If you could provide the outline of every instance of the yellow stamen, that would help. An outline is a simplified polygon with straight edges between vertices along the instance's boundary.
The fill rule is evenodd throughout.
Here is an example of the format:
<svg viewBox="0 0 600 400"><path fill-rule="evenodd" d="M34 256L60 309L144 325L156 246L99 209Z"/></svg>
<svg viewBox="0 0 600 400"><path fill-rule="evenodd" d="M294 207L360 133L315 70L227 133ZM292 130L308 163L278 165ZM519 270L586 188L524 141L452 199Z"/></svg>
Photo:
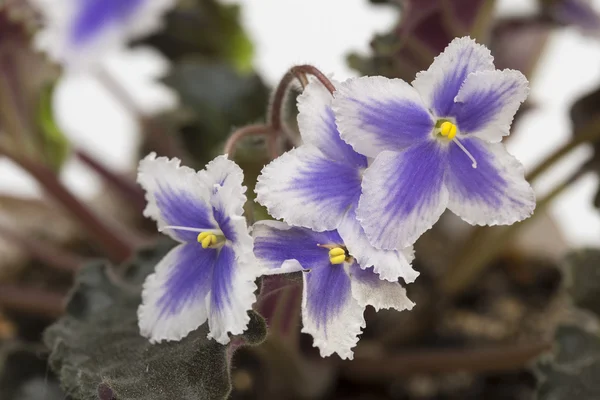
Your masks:
<svg viewBox="0 0 600 400"><path fill-rule="evenodd" d="M441 135L446 137L451 140L456 136L457 130L457 126L451 122L447 121L446 121L441 124L440 129L440 133Z"/></svg>
<svg viewBox="0 0 600 400"><path fill-rule="evenodd" d="M330 257L330 260L331 264L341 264L345 262L346 258L346 256L344 255L338 255L340 256Z"/></svg>
<svg viewBox="0 0 600 400"><path fill-rule="evenodd" d="M203 232L198 235L197 240L198 242L202 244L202 247L206 249L207 248L212 245L215 245L217 242L217 236L210 232Z"/></svg>
<svg viewBox="0 0 600 400"><path fill-rule="evenodd" d="M329 252L329 256L332 257L343 255L345 255L345 251L343 248L339 247L333 247Z"/></svg>
<svg viewBox="0 0 600 400"><path fill-rule="evenodd" d="M346 250L340 247L334 247L330 249L329 254L331 264L343 264L346 259Z"/></svg>

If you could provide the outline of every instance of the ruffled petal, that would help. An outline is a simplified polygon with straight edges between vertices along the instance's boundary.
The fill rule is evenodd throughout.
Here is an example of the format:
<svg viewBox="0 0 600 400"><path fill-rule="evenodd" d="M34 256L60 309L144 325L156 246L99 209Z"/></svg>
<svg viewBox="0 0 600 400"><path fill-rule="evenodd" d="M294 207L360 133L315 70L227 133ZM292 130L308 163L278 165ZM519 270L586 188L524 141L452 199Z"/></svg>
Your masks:
<svg viewBox="0 0 600 400"><path fill-rule="evenodd" d="M379 279L379 277L373 270L373 268L363 269L355 263L348 267L348 273L350 277L352 295L361 307L365 307L369 305L373 306L376 310L393 308L400 311L413 309L414 303L407 297L406 290L397 282L391 282Z"/></svg>
<svg viewBox="0 0 600 400"><path fill-rule="evenodd" d="M357 168L366 168L367 162L365 157L355 152L352 147L342 140L336 125L333 111L331 107L333 99L333 96L320 82L312 80L307 86L298 98L298 123L300 132L304 143L312 145L321 150L326 157L341 163L346 163ZM338 82L332 81L336 87L340 86Z"/></svg>
<svg viewBox="0 0 600 400"><path fill-rule="evenodd" d="M243 216L245 203L247 199L245 193L247 189L243 184L243 171L236 163L230 160L224 155L216 158L209 163L204 171L200 171L198 174L205 178L211 188L211 197L210 202L213 209L213 216L227 240L231 242L236 252L247 253L252 253L252 240L248 228L246 220Z"/></svg>
<svg viewBox="0 0 600 400"><path fill-rule="evenodd" d="M343 243L336 231L316 232L304 228L292 227L280 221L259 221L253 225L252 234L254 241L254 253L262 267L267 271L263 274L277 274L295 272L305 269L312 269L329 263L328 249L318 245L332 244L339 245Z"/></svg>
<svg viewBox="0 0 600 400"><path fill-rule="evenodd" d="M463 145L468 149L477 161L477 169L471 168L471 162L459 148L451 144L449 151L449 167L445 182L449 192L449 201L448 208L467 222L474 225L508 225L529 217L535 209L535 194L528 182L524 178L524 169L521 163L506 151L503 145L499 143L495 144L486 143L476 138L462 140Z"/></svg>
<svg viewBox="0 0 600 400"><path fill-rule="evenodd" d="M138 173L138 182L146 192L147 205L144 211L144 216L151 218L156 221L160 231L164 230L166 226L181 226L196 229L205 230L218 229L217 224L213 216L213 211L210 201L211 189L204 176L185 166L180 166L180 160L175 158L157 157L155 153L151 153L140 162ZM186 242L196 241L197 232L167 229L166 233L176 240Z"/></svg>
<svg viewBox="0 0 600 400"><path fill-rule="evenodd" d="M358 153L371 157L375 157L381 152L387 150L399 150L416 143L426 140L432 131L434 124L432 117L415 89L405 82L399 79L390 79L383 77L377 76L350 79L342 83L336 92L333 104L336 120L342 139L349 143Z"/></svg>
<svg viewBox="0 0 600 400"><path fill-rule="evenodd" d="M360 199L357 211L357 216L371 243L375 247L389 250L400 249L410 246L427 230L431 228L447 207L448 193L444 185L444 177L447 164L445 150L435 141L429 141L425 143L413 146L399 153L391 152L382 152L365 172L362 184L363 193Z"/></svg>
<svg viewBox="0 0 600 400"><path fill-rule="evenodd" d="M469 75L465 81L456 98L456 102L450 113L456 120L459 129L462 134L472 135L490 142L499 142L503 136L509 135L512 122L515 115L522 102L526 99L529 92L528 80L521 72L514 70L479 71Z"/></svg>
<svg viewBox="0 0 600 400"><path fill-rule="evenodd" d="M356 218L354 206L346 215L338 229L340 235L346 245L349 252L357 261L361 268L366 269L372 267L375 273L381 278L393 282L397 282L400 277L407 283L411 283L418 277L419 273L412 268L411 263L414 258L414 251L412 246L398 250L384 250L378 249L371 245L362 227Z"/></svg>
<svg viewBox="0 0 600 400"><path fill-rule="evenodd" d="M441 54L437 56L427 71L419 72L412 84L420 94L424 101L437 117L444 117L448 116L454 104L455 98L468 75L477 71L487 71L494 70L493 58L489 50L468 37L454 39Z"/></svg>
<svg viewBox="0 0 600 400"><path fill-rule="evenodd" d="M170 251L157 265L154 273L148 276L143 286L142 303L138 310L139 326L142 335L148 338L153 343L164 341L180 340L208 320L207 297L210 291L213 268L218 256L218 251L214 249L204 249L197 243L182 244Z"/></svg>
<svg viewBox="0 0 600 400"><path fill-rule="evenodd" d="M225 245L220 251L216 261L212 278L211 291L208 297L208 318L210 331L208 337L213 339L222 344L227 344L230 340L228 334L242 334L247 327L249 320L248 312L256 300L255 292L257 288L255 281L260 274L258 263L251 254L238 255L231 246Z"/></svg>
<svg viewBox="0 0 600 400"><path fill-rule="evenodd" d="M314 269L304 274L304 284L302 306L302 319L303 325L302 332L310 334L314 340L314 347L319 348L322 357L326 357L336 353L343 359L353 359L352 348L356 346L360 334L365 326L365 321L363 316L364 310L352 296L350 279L346 273L343 265L333 265L329 264L319 268Z"/></svg>
<svg viewBox="0 0 600 400"><path fill-rule="evenodd" d="M340 163L330 160L318 149L310 145L304 145L286 153L266 166L259 177L256 187L257 201L266 207L274 218L281 219L292 225L310 228L317 231L335 230L346 211L357 199L360 194L360 183L361 179L359 170L345 163Z"/></svg>

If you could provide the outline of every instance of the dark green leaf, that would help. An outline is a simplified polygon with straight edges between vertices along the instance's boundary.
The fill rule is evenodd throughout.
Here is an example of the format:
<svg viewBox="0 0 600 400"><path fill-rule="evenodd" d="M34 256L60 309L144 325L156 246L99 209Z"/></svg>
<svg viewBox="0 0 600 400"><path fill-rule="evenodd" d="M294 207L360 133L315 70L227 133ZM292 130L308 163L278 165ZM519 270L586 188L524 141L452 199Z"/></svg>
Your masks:
<svg viewBox="0 0 600 400"><path fill-rule="evenodd" d="M537 400L596 400L600 398L600 350L600 339L597 335L589 333L577 327L571 326L563 326L558 329L556 336L557 344L554 359L540 362L537 368L541 380Z"/></svg>
<svg viewBox="0 0 600 400"><path fill-rule="evenodd" d="M156 263L172 247L172 243L164 243L151 250L144 251L126 267L125 277L119 277L105 264L98 262L89 264L81 272L67 308L68 314L47 330L44 341L51 350L50 365L57 373L68 393L77 399L108 399L112 396L119 400L134 399L146 400L161 399L224 399L230 391L227 347L207 338L207 328L206 324L180 341L153 345L140 335L136 315L140 300L140 287L145 277L153 270ZM266 327L261 317L252 313L249 329L240 339L249 344L260 343L266 335Z"/></svg>

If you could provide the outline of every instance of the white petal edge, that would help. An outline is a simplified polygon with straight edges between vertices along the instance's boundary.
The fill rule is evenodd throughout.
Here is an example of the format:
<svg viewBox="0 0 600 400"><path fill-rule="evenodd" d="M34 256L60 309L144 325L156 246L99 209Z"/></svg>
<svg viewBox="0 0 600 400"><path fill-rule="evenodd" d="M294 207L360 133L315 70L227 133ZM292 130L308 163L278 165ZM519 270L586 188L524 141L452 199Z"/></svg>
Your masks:
<svg viewBox="0 0 600 400"><path fill-rule="evenodd" d="M350 273L352 294L355 299L361 307L373 306L377 312L381 309L394 309L399 311L408 310L412 310L415 304L407 297L405 288L397 282L391 282L377 279L367 283L360 280L354 277Z"/></svg>
<svg viewBox="0 0 600 400"><path fill-rule="evenodd" d="M362 106L357 100L364 103L386 103L394 101L410 102L420 106L425 110L427 109L419 93L408 83L400 79L391 79L380 76L350 78L339 85L338 89L335 93L332 107L336 117L336 122L342 139L351 145L355 151L368 157L375 157L381 152L387 150L400 150L395 148L391 148L389 143L381 139L379 134L371 127L364 124L360 117L360 110Z"/></svg>
<svg viewBox="0 0 600 400"><path fill-rule="evenodd" d="M257 181L255 189L257 202L266 207L270 215L277 219L281 219L290 225L307 228L320 232L337 229L345 210L341 212L332 212L331 201L315 201L309 202L305 196L294 193L291 189L294 180L298 175L299 170L318 160L327 160L326 156L318 149L311 145L303 145L285 153L264 167Z"/></svg>
<svg viewBox="0 0 600 400"><path fill-rule="evenodd" d="M204 176L199 174L191 168L184 166L180 166L181 162L178 158L169 159L165 157L157 157L155 153L151 153L139 162L137 182L144 188L147 205L143 212L143 215L156 221L160 232L169 224L162 217L157 203L155 194L159 188L160 182L168 183L171 188L175 187L190 194L194 198L210 207L210 188ZM165 229L164 233L166 233L174 239L179 240L171 231Z"/></svg>
<svg viewBox="0 0 600 400"><path fill-rule="evenodd" d="M527 99L529 92L529 83L527 79L520 71L508 69L505 70L483 71L473 73L468 76L455 99L455 102L460 103L465 101L472 93L493 91L505 89L503 95L505 105L495 114L485 126L473 132L461 132L470 136L474 136L492 143L500 142L503 136L508 136L515 115L521 104ZM507 90L506 86L514 83L514 88Z"/></svg>
<svg viewBox="0 0 600 400"><path fill-rule="evenodd" d="M480 201L471 201L464 199L452 189L451 185L446 184L449 194L448 209L452 212L471 225L489 226L500 225L509 225L524 220L532 215L536 206L536 198L534 190L524 177L524 167L517 159L508 152L502 143L487 143L480 140L480 144L495 157L492 163L510 186L505 190L507 194L503 199L504 203L501 207L493 208ZM523 204L517 208L510 206L510 198L523 202Z"/></svg>
<svg viewBox="0 0 600 400"><path fill-rule="evenodd" d="M294 259L285 260L283 263L275 262L261 258L258 258L258 262L261 268L261 275L272 275L292 273L297 272L305 270L304 269L298 260ZM285 223L280 221L266 220L255 222L251 228L252 238L255 239L258 237L266 237L271 236L273 230L280 231L292 229L292 227Z"/></svg>
<svg viewBox="0 0 600 400"><path fill-rule="evenodd" d="M475 57L471 57L467 67L470 72L490 70L495 70L494 59L489 49L482 45L477 43L469 37L463 37L452 40L440 55L436 56L433 62L427 70L417 73L415 80L413 80L412 85L418 92L423 100L428 106L432 105L435 91L446 78L446 73L451 70L461 59L461 53L470 47L475 53Z"/></svg>
<svg viewBox="0 0 600 400"><path fill-rule="evenodd" d="M148 276L143 284L142 297L142 302L138 309L138 321L141 335L148 338L152 344L164 341L179 341L206 322L208 317L207 302L206 297L202 297L192 304L188 304L178 313L170 318L166 318L160 315L161 311L155 304L164 293L163 287L168 278L170 270L176 266L178 252L186 245L182 244L171 250L157 265L154 273Z"/></svg>
<svg viewBox="0 0 600 400"><path fill-rule="evenodd" d="M235 264L229 299L230 303L227 309L217 313L211 311L210 294L207 296L209 332L208 338L213 339L222 344L227 344L230 340L229 334L236 335L242 334L246 329L250 320L248 313L252 309L252 305L256 302L256 297L255 292L258 288L254 281L262 274L257 261L252 254L245 253L241 254L236 254Z"/></svg>
<svg viewBox="0 0 600 400"><path fill-rule="evenodd" d="M338 228L338 233L342 238L350 254L355 258L362 269L373 267L376 274L382 279L392 282L397 282L400 277L407 283L412 283L420 274L412 268L411 264L414 259L414 250L412 246L407 247L399 250L386 250L378 249L371 245L362 227L351 210L345 217Z"/></svg>
<svg viewBox="0 0 600 400"><path fill-rule="evenodd" d="M312 320L308 312L307 301L307 276L306 272L303 276L304 283L303 288L302 311L302 320L303 326L301 332L309 334L313 337L313 347L318 348L322 357L327 357L336 353L343 359L348 359L352 360L354 355L352 350L357 344L359 340L359 336L366 325L364 317L364 307L359 304L349 292L347 301L337 318L327 324L327 331L331 333L328 338L318 326L316 322Z"/></svg>

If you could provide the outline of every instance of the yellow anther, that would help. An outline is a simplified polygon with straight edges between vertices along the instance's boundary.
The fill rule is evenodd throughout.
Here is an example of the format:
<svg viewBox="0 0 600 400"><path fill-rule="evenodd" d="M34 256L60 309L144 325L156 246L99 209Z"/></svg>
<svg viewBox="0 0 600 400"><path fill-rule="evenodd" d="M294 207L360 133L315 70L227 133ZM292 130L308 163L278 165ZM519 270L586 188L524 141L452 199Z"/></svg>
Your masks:
<svg viewBox="0 0 600 400"><path fill-rule="evenodd" d="M197 240L198 242L202 244L202 247L206 249L207 248L211 245L213 245L217 243L217 236L210 232L203 232L198 235Z"/></svg>
<svg viewBox="0 0 600 400"><path fill-rule="evenodd" d="M333 257L330 257L330 260L331 264L340 264L344 263L346 259L346 255L344 254L336 256Z"/></svg>
<svg viewBox="0 0 600 400"><path fill-rule="evenodd" d="M335 256L345 255L345 253L346 253L344 249L340 247L335 247L330 250L329 253L330 258L337 257Z"/></svg>
<svg viewBox="0 0 600 400"><path fill-rule="evenodd" d="M447 121L446 121L441 124L440 129L440 134L443 136L448 137L448 139L452 139L456 136L457 130L457 126L451 122Z"/></svg>

